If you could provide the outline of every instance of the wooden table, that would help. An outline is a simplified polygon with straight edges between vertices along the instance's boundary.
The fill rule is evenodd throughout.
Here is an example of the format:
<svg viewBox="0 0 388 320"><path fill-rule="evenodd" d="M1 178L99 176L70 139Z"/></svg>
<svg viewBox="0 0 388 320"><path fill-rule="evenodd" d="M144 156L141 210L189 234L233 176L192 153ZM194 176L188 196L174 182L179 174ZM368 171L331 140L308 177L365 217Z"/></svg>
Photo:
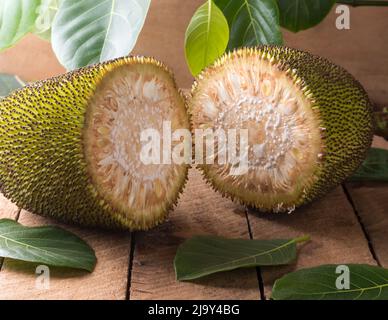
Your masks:
<svg viewBox="0 0 388 320"><path fill-rule="evenodd" d="M121 233L90 229L85 229L58 223L21 210L1 196L0 201L0 218L8 217L26 225L57 224L74 232L84 239L95 249L98 261L95 271L90 274L86 272L54 268L50 268L50 289L37 289L35 285L36 280L35 265L4 259L0 271L0 299L129 299L133 300L152 299L264 299L270 296L273 282L284 274L297 269L329 263L364 263L388 267L388 198L388 184L365 183L345 184L339 187L322 199L291 214L260 214L253 212L222 197L207 185L196 170L192 169L190 173L190 179L178 205L171 214L168 222L149 232ZM288 238L309 234L313 240L300 246L297 262L289 266L238 270L214 275L192 282L179 282L175 280L173 261L177 246L186 239L198 234L215 234L227 237L261 239ZM388 148L388 143L376 137L375 146Z"/></svg>
<svg viewBox="0 0 388 320"><path fill-rule="evenodd" d="M0 299L196 299L261 299L269 297L274 280L295 269L329 263L369 263L388 267L388 184L347 184L339 187L324 198L289 215L260 215L223 198L206 185L197 171L191 170L189 182L176 209L171 213L169 221L158 228L146 233L116 233L60 225L82 236L95 250L99 261L93 274L51 268L50 290L36 290L35 266L5 259L0 270ZM318 27L296 34L285 32L286 44L324 56L348 69L361 81L374 101L385 106L387 100L388 62L388 42L383 40L387 23L387 10L379 8L351 8L351 30L336 30L335 25L336 16L334 7L332 13ZM174 281L173 259L178 245L191 236L202 233L207 233L230 237L264 239L287 238L309 234L313 239L300 247L298 260L294 265L283 267L240 270L214 275L191 283ZM180 87L190 87L193 80L187 69L183 51L184 32L194 11L204 0L188 1L184 7L181 0L161 0L152 2L150 13L134 53L155 56L173 67ZM0 72L13 73L28 81L46 78L63 72L48 43L29 36L21 41L18 46L0 54ZM9 217L27 225L57 224L48 220L19 209L0 196L0 218ZM388 148L388 143L376 138L375 145Z"/></svg>

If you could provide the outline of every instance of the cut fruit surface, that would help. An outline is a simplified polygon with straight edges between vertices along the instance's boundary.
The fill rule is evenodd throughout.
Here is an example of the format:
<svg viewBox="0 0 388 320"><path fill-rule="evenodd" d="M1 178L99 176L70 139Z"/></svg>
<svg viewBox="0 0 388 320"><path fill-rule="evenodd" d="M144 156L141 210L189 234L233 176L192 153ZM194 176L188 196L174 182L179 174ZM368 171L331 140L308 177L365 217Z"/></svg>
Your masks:
<svg viewBox="0 0 388 320"><path fill-rule="evenodd" d="M212 129L216 132L223 132L227 135L233 130L247 133L247 146L240 141L234 147L228 139L228 163L219 162L220 152L225 148L218 143L223 140L215 139L213 162L200 165L206 177L217 190L245 204L267 211L281 212L285 211L292 212L295 207L311 200L337 183L358 166L370 144L372 130L369 101L362 89L345 71L320 58L292 49L278 47L264 47L256 49L242 49L226 55L201 74L193 88L191 100L189 104L194 129ZM347 119L350 115L351 109L365 116L360 125L353 119ZM230 161L229 152L235 148L235 154L240 156L239 161ZM247 169L242 173L235 168L242 166L242 161L246 161ZM325 87L337 85L336 90L324 93ZM346 146L338 146L337 143L348 143L351 149L345 150ZM356 131L355 141L350 140L351 133ZM331 176L327 175L329 168L336 170ZM352 98L347 101L341 100L341 95ZM342 90L338 97L332 94ZM324 81L333 81L328 86ZM337 119L331 120L337 112Z"/></svg>
<svg viewBox="0 0 388 320"><path fill-rule="evenodd" d="M141 133L151 129L159 133L162 139L163 123L170 122L172 131L183 128L189 129L189 125L182 97L177 91L171 77L166 71L151 64L133 64L119 67L106 76L97 87L96 92L90 102L86 120L85 141L85 152L89 170L99 192L116 210L122 214L122 218L136 221L145 228L161 218L171 204L175 202L182 183L182 177L185 177L187 168L179 164L147 163L143 162L140 155L144 146L141 139Z"/></svg>
<svg viewBox="0 0 388 320"><path fill-rule="evenodd" d="M32 84L14 93L0 101L0 175L1 187L4 194L21 207L35 213L85 225L110 227L134 230L144 230L155 226L165 220L168 212L176 202L187 178L188 165L160 162L147 163L142 160L141 153L146 142L142 141L142 133L150 129L159 134L160 154L165 143L162 131L163 123L169 123L172 131L183 128L190 129L190 125L185 100L178 90L171 72L161 63L151 58L137 57L126 57L88 67L54 78Z"/></svg>

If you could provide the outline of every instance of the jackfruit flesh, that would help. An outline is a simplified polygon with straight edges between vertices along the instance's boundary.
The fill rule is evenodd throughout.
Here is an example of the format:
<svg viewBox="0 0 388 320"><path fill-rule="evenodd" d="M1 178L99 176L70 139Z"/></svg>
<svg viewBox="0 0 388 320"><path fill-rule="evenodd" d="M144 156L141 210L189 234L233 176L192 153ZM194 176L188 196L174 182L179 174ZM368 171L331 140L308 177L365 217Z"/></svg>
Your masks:
<svg viewBox="0 0 388 320"><path fill-rule="evenodd" d="M187 178L187 164L145 164L141 159L141 131L153 128L161 133L163 121L171 121L172 130L190 127L185 102L178 90L171 72L162 64L154 59L139 57L126 57L81 69L49 80L37 82L19 90L0 101L0 179L2 192L19 206L35 213L81 224L134 230L151 228L164 220L169 210L176 202Z"/></svg>
<svg viewBox="0 0 388 320"><path fill-rule="evenodd" d="M342 182L358 168L371 144L373 132L371 103L362 87L348 72L324 59L305 52L284 47L265 46L256 48L244 48L225 55L199 75L193 87L189 107L193 123L193 129L210 129L216 132L222 131L227 134L232 128L239 132L244 128L248 133L248 148L243 148L237 143L236 154L240 156L245 152L248 165L248 169L241 174L236 170L242 163L230 161L228 148L228 161L223 163L218 162L221 149L219 141L215 133L213 163L206 163L199 165L205 176L215 189L241 203L263 211L282 212L292 212L295 208L321 196Z"/></svg>

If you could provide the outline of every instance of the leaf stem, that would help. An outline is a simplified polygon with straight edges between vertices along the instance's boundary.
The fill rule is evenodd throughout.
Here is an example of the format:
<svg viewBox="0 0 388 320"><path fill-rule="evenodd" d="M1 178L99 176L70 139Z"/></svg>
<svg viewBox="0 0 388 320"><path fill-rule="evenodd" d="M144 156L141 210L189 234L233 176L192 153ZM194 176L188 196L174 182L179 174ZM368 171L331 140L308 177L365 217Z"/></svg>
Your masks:
<svg viewBox="0 0 388 320"><path fill-rule="evenodd" d="M294 240L295 243L301 243L310 241L311 239L310 235L304 235L304 236L296 238Z"/></svg>
<svg viewBox="0 0 388 320"><path fill-rule="evenodd" d="M372 1L364 0L366 1L354 0L339 0L341 1L336 1L336 3L350 5L354 7L361 6L388 6L388 1Z"/></svg>

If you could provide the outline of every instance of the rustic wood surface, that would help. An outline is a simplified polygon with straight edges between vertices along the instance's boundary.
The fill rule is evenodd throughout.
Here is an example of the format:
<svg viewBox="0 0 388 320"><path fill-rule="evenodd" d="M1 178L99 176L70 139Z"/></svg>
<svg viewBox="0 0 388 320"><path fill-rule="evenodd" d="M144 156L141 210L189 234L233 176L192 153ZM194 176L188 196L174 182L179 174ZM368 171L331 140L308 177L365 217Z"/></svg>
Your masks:
<svg viewBox="0 0 388 320"><path fill-rule="evenodd" d="M206 279L193 282L176 282L173 266L173 260L178 245L191 236L199 234L214 234L227 237L242 238L249 238L246 216L244 208L222 197L205 184L198 171L191 170L188 184L176 210L172 213L168 222L156 230L145 233L139 233L135 235L135 251L132 272L130 294L130 299L256 299L260 297L258 281L255 269L245 270L213 276Z"/></svg>
<svg viewBox="0 0 388 320"><path fill-rule="evenodd" d="M87 229L63 225L49 219L34 215L22 209L18 221L24 225L30 226L45 225L58 225L76 234L89 243L95 251L98 261L97 265L93 273L82 271L71 270L63 268L50 268L50 285L49 289L40 289L36 285L37 276L35 273L37 264L27 263L17 261L10 259L5 259L0 273L0 299L118 299L123 300L127 298L128 278L128 266L130 259L130 250L131 242L129 233L116 233L99 230Z"/></svg>
<svg viewBox="0 0 388 320"><path fill-rule="evenodd" d="M355 210L359 216L367 235L370 247L377 261L381 266L388 267L388 192L388 183L368 183L350 183L345 186L351 198ZM374 142L374 147L388 149L388 142L381 138L376 138Z"/></svg>
<svg viewBox="0 0 388 320"><path fill-rule="evenodd" d="M290 215L269 215L250 212L249 219L253 237L265 239L278 238L293 238L308 235L312 238L309 242L299 245L298 259L294 264L287 266L262 268L262 275L265 297L269 297L274 281L287 273L303 268L333 263L337 264L356 263L376 264L370 251L364 234L357 218L341 187L339 187L324 198L302 208Z"/></svg>
<svg viewBox="0 0 388 320"><path fill-rule="evenodd" d="M0 217L16 219L23 224L32 226L50 224L59 225L77 234L84 239L95 249L98 261L95 271L91 274L81 271L72 271L59 268L50 268L51 276L49 289L38 289L35 284L37 277L35 271L36 265L23 263L5 258L0 273L0 299L130 299L134 300L151 299L261 299L269 298L274 281L286 273L302 268L328 263L360 263L377 264L388 267L387 236L387 204L388 185L350 184L339 187L322 199L300 209L290 215L284 214L260 214L236 204L222 197L206 184L197 170L191 169L189 181L176 209L171 213L168 222L149 232L125 233L117 233L100 230L83 228L60 224L54 221L18 209L4 197L0 197ZM214 275L192 282L176 282L173 266L173 260L178 245L191 236L198 234L215 234L227 237L263 239L297 237L307 234L311 236L311 241L298 246L298 260L290 266L270 268L239 270ZM388 144L376 138L375 146L388 148Z"/></svg>
<svg viewBox="0 0 388 320"><path fill-rule="evenodd" d="M95 249L98 260L94 273L51 268L50 290L36 289L35 265L0 258L0 299L231 299L261 299L269 297L274 280L292 270L327 263L342 263L351 262L377 264L388 267L387 231L388 225L388 184L352 183L338 188L324 198L295 212L291 215L265 215L247 210L214 192L203 181L198 172L191 170L190 179L177 207L172 213L167 223L147 233L117 233L93 229L88 229L65 225L20 210L0 194L0 218L14 219L26 225L56 224L74 232L84 239ZM341 31L335 28L335 8L326 20L315 28L296 34L285 32L285 43L290 46L310 51L330 59L348 69L366 88L373 100L382 105L387 105L388 97L388 42L384 40L386 33L388 8L351 8L351 30ZM210 276L195 282L176 282L173 268L173 259L178 245L194 234L216 234L229 237L264 239L300 236L308 233L313 240L299 246L297 262L288 267L239 270ZM189 87L193 80L186 66L183 49L184 33L193 12L204 1L200 0L189 1L184 7L181 0L161 0L152 2L149 16L134 52L138 54L154 56L173 68L180 87ZM15 47L0 54L0 71L16 74L28 81L43 79L64 72L51 50L50 44L33 36L28 36ZM388 143L376 138L375 146L388 148Z"/></svg>
<svg viewBox="0 0 388 320"><path fill-rule="evenodd" d="M19 215L21 210L16 206L13 204L0 193L0 219L6 218L9 219L17 219ZM4 260L1 256L0 259L0 271L1 271Z"/></svg>
<svg viewBox="0 0 388 320"><path fill-rule="evenodd" d="M388 90L388 54L388 41L386 41L386 33L388 21L388 7L364 7L350 8L350 30L337 30L335 23L337 16L334 7L332 11L324 21L314 28L297 33L288 32L284 30L284 37L286 45L311 52L327 58L349 70L365 87L373 100L381 105L387 104ZM187 67L184 51L184 39L185 31L194 12L205 0L191 0L182 5L182 0L158 0L152 2L148 16L133 53L141 55L152 56L164 62L173 69L179 86L186 89L192 85L193 79ZM43 79L64 72L64 68L60 66L48 42L31 35L26 37L15 47L0 54L0 72L6 72L16 74L27 81Z"/></svg>

